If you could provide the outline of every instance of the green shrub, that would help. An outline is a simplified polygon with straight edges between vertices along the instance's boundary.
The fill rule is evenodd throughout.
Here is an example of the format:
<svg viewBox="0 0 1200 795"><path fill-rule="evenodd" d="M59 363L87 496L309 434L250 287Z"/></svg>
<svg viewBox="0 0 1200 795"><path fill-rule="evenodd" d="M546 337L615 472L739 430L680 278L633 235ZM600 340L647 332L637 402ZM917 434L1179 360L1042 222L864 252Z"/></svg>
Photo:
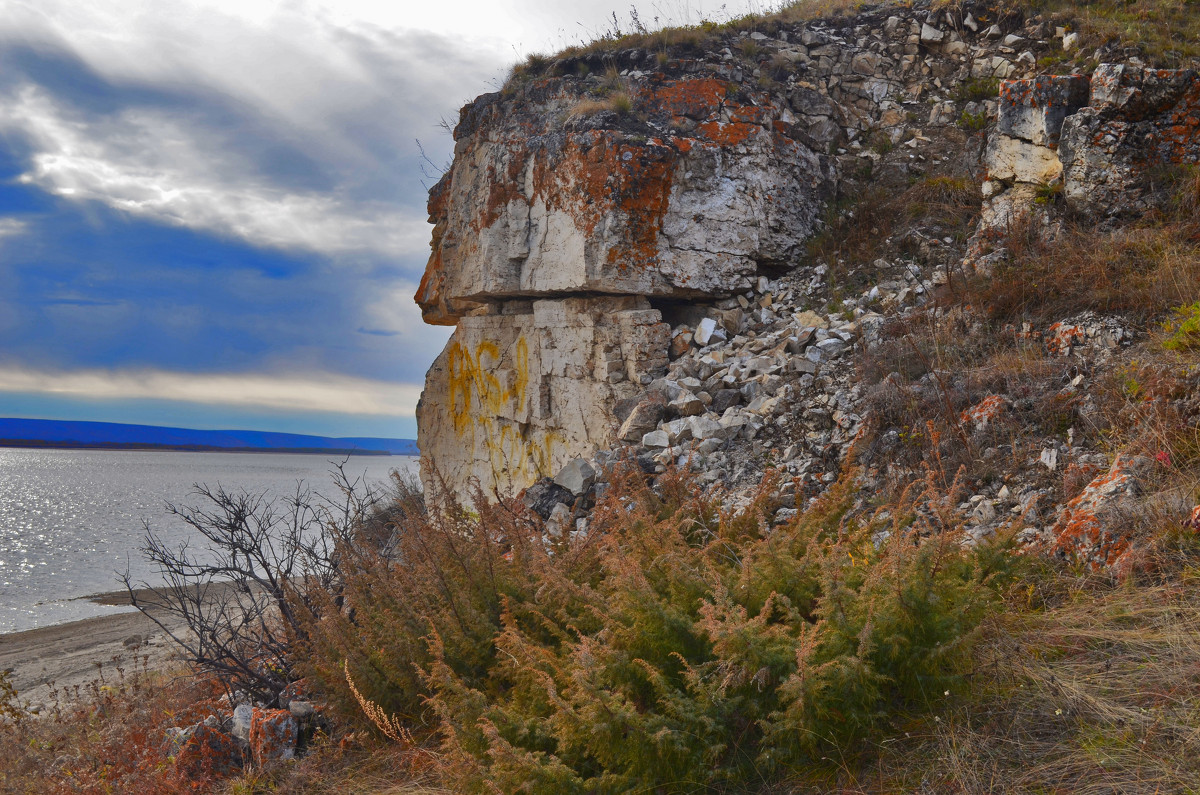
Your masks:
<svg viewBox="0 0 1200 795"><path fill-rule="evenodd" d="M1054 204L1059 200L1062 195L1064 187L1061 180L1039 184L1035 187L1034 198L1034 203L1040 205L1046 206Z"/></svg>
<svg viewBox="0 0 1200 795"><path fill-rule="evenodd" d="M973 114L964 110L959 119L959 127L965 131L972 132L977 132L986 128L988 123L987 114L983 111Z"/></svg>
<svg viewBox="0 0 1200 795"><path fill-rule="evenodd" d="M1168 350L1177 351L1194 350L1200 346L1200 300L1190 305L1177 308L1173 319L1166 324L1165 329L1169 335L1163 342L1163 347Z"/></svg>
<svg viewBox="0 0 1200 795"><path fill-rule="evenodd" d="M995 77L973 77L960 82L956 89L955 99L961 102L980 101L990 99L997 99L999 92L1000 79Z"/></svg>
<svg viewBox="0 0 1200 795"><path fill-rule="evenodd" d="M756 500L745 511L725 512L682 474L667 475L651 490L633 467L616 475L609 494L593 513L588 538L570 545L542 543L540 525L507 506L480 507L478 518L430 519L400 528L398 555L368 565L346 581L353 617L314 626L310 667L329 686L336 686L344 659L365 697L415 724L434 715L443 740L443 762L459 791L590 792L732 790L781 777L832 752L852 753L863 737L901 710L921 709L958 687L978 625L997 602L997 561L1011 559L992 550L965 553L949 516L917 517L916 504L938 505L931 488L906 500L905 515L886 526L846 519L854 493L851 476L793 521L769 530L777 478L767 477Z"/></svg>

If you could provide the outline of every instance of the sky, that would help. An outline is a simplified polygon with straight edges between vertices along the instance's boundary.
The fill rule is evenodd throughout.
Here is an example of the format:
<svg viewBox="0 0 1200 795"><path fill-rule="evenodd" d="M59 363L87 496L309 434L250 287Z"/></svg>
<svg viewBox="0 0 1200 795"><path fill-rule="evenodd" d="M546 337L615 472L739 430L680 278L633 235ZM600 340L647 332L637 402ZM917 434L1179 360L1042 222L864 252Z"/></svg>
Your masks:
<svg viewBox="0 0 1200 795"><path fill-rule="evenodd" d="M718 19L767 8L755 0L705 5L695 0L665 0L608 6L591 0L314 1L268 0L0 0L0 416L122 422L218 429L242 428L336 436L416 437L414 411L426 370L446 342L450 329L423 325L412 298L430 249L425 194L449 159L458 108L479 94L499 89L513 64L531 52L548 53L610 31L636 13L646 25Z"/></svg>

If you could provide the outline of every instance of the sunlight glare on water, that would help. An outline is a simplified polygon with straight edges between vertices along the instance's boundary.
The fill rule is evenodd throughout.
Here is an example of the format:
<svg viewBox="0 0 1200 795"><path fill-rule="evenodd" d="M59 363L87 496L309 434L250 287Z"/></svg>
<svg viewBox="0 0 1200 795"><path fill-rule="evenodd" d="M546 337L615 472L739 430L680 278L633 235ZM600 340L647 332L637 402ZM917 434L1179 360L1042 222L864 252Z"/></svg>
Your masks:
<svg viewBox="0 0 1200 795"><path fill-rule="evenodd" d="M159 534L177 543L193 534L181 521L167 515L164 504L199 505L193 491L195 483L278 496L294 494L298 481L326 495L333 491L330 471L339 459L318 455L266 453L202 453L165 451L45 450L0 448L0 633L24 630L113 612L120 609L96 605L79 597L120 589L116 573L128 567L136 579L155 583L154 574L138 554L146 521ZM360 456L349 459L344 468L351 477L363 476L374 485L383 485L392 469L414 470L416 459L402 456Z"/></svg>

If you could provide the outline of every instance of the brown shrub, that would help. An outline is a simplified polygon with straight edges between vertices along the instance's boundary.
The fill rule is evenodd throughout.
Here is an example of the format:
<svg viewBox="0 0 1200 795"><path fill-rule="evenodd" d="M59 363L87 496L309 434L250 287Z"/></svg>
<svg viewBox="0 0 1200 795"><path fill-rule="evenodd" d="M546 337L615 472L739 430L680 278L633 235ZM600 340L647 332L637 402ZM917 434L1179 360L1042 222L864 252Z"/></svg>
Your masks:
<svg viewBox="0 0 1200 795"><path fill-rule="evenodd" d="M165 729L172 726L188 726L200 721L214 710L221 690L215 680L147 671L144 658L134 657L130 662L115 658L108 666L98 666L99 677L87 686L69 691L51 689L48 705L37 715L24 715L0 721L0 792L81 793L130 792L167 795L187 791L206 791L217 780L211 771L193 770L194 777L171 763Z"/></svg>

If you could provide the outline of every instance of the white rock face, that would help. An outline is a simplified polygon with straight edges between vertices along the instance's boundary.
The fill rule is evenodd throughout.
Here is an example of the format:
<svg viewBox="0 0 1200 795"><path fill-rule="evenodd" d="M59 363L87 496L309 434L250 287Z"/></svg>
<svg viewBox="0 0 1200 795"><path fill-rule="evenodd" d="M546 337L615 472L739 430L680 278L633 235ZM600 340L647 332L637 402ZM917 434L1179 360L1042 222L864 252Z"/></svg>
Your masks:
<svg viewBox="0 0 1200 795"><path fill-rule="evenodd" d="M1057 186L1068 205L1101 219L1114 215L1146 212L1159 198L1154 191L1162 192L1153 167L1173 163L1200 164L1200 135L1195 120L1200 111L1200 77L1192 70L1136 69L1126 65L1100 64L1090 79L1081 75L1040 77L1003 83L996 131L989 139L985 157L988 173L980 228L981 234L1001 233L1022 217L1046 219L1044 187Z"/></svg>
<svg viewBox="0 0 1200 795"><path fill-rule="evenodd" d="M1200 75L1194 70L1136 69L1126 65L1100 64L1093 75L1090 105L1063 123L1061 153L1064 166L1064 195L1074 207L1097 216L1136 215L1145 212L1166 198L1162 180L1154 171L1168 164L1200 164Z"/></svg>
<svg viewBox="0 0 1200 795"><path fill-rule="evenodd" d="M1063 166L1058 149L1064 121L1088 103L1089 81L1085 76L1042 76L1030 79L1009 81L1002 84L996 130L989 138L985 154L988 177L984 187L985 201L981 210L980 236L1001 235L1036 208L1040 192L1062 178Z"/></svg>
<svg viewBox="0 0 1200 795"><path fill-rule="evenodd" d="M641 112L662 129L680 130L672 135L632 135L571 114L573 108L595 97L575 94L577 83L565 82L519 102L488 95L467 106L457 130L454 164L431 193L430 214L435 224L433 254L417 297L429 322L451 323L482 301L586 293L630 294L684 298L728 295L751 288L762 262L783 262L798 253L816 221L820 200L833 181L829 157L815 153L793 128L796 120L788 107L770 107L766 95L735 102L726 80L696 78L629 84L628 91Z"/></svg>
<svg viewBox="0 0 1200 795"><path fill-rule="evenodd" d="M641 438L662 415L621 423L667 364L671 332L646 297L682 300L729 297L756 287L762 268L794 261L815 225L822 199L831 189L835 166L822 145L818 154L791 108L766 93L708 75L628 80L626 90L637 111L626 118L575 112L581 103L597 104L588 84L575 80L549 80L514 97L487 94L462 110L452 167L431 192L432 254L416 298L427 321L459 326L428 374L417 418L427 488L436 492L435 468L455 495L469 498L472 480L489 496L515 492L622 437ZM742 312L724 312L700 322L697 344L725 339L727 326L740 327ZM706 406L690 391L670 408L675 415L695 416Z"/></svg>
<svg viewBox="0 0 1200 795"><path fill-rule="evenodd" d="M523 314L488 314L462 318L454 335L427 374L426 387L417 411L418 443L422 451L426 489L439 490L432 466L459 497L470 497L470 483L477 482L487 495L517 491L541 477L554 477L570 459L591 454L597 446L610 444L616 435L616 404L640 396L643 386L666 369L669 328L642 297L601 297L527 302L508 307L509 311L528 309Z"/></svg>

